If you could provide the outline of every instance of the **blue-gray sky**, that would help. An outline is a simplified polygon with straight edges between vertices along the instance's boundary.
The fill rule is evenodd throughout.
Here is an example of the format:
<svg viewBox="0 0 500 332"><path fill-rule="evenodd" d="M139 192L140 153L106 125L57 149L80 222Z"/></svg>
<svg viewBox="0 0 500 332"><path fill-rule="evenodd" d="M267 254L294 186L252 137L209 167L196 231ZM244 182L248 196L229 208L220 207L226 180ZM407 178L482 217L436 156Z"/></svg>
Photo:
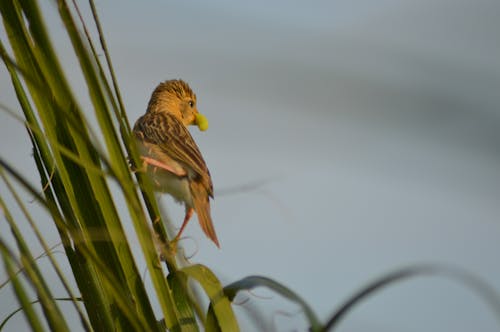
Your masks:
<svg viewBox="0 0 500 332"><path fill-rule="evenodd" d="M193 260L210 266L226 283L254 273L269 276L296 290L325 319L344 299L369 281L392 269L419 262L436 262L456 265L479 275L500 290L500 220L500 38L499 3L495 1L408 0L400 1L264 1L238 2L222 1L152 1L147 3L98 1L97 5L131 122L143 113L152 89L162 80L179 77L188 81L197 93L199 110L209 118L211 128L205 133L193 132L212 174L216 195L211 209L222 248L218 251L203 235L195 221L186 230L200 248ZM468 290L438 278L423 278L397 285L369 299L344 320L338 331L498 331L500 326L489 309ZM21 126L1 112L0 154L16 163L31 180L37 180L26 134ZM55 14L50 14L50 25L64 63L74 84L81 87L82 105L89 108L89 122L95 122L70 50ZM281 310L297 312L282 301L262 299L250 296L255 304L268 311L265 322L285 331L305 327L299 316L290 318L275 314ZM1 103L18 109L6 71L0 68ZM232 192L231 188L254 182L263 183L252 191ZM0 314L17 306L0 293ZM182 218L182 208L165 199L174 218ZM193 249L193 242L186 241L185 247ZM22 324L21 317L11 324Z"/></svg>

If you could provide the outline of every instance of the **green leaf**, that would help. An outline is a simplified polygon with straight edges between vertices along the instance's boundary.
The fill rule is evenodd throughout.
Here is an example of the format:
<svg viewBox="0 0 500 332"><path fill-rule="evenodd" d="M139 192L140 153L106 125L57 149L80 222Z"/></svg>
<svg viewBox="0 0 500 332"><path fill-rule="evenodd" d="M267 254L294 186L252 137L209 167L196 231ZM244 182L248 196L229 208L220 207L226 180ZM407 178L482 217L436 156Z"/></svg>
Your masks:
<svg viewBox="0 0 500 332"><path fill-rule="evenodd" d="M31 302L28 297L27 293L20 281L14 270L13 256L2 239L0 237L0 252L4 263L5 269L11 280L12 285L17 298L21 305L24 309L24 313L33 331L44 331L43 326L34 310L33 306ZM0 328L1 329L7 321L8 319L3 322Z"/></svg>
<svg viewBox="0 0 500 332"><path fill-rule="evenodd" d="M185 274L179 273L174 273L169 274L167 278L168 282L173 293L173 297L179 314L179 326L173 328L174 330L191 331L195 332L199 331L194 311L190 304L190 300L187 294L187 278Z"/></svg>
<svg viewBox="0 0 500 332"><path fill-rule="evenodd" d="M19 265L23 267L28 280L35 290L40 301L43 311L51 329L58 331L64 331L69 329L60 310L54 300L49 287L41 272L38 268L36 261L23 237L2 197L0 197L0 207L6 218L16 242L19 251L21 255ZM9 271L9 276L12 280L19 299L23 305L26 303L24 298L26 295L20 284L16 284L11 271ZM12 265L6 260L6 269L12 269ZM7 250L5 245L3 245L3 252L8 252L13 257L12 253ZM0 168L0 172L3 178L3 172ZM16 280L19 276L15 276Z"/></svg>
<svg viewBox="0 0 500 332"><path fill-rule="evenodd" d="M222 285L213 272L206 267L200 264L196 264L182 268L178 271L197 281L203 289L210 301L210 307L208 315L212 309L215 317L206 318L205 329L208 331L239 331L239 327L233 310L230 301L224 293Z"/></svg>

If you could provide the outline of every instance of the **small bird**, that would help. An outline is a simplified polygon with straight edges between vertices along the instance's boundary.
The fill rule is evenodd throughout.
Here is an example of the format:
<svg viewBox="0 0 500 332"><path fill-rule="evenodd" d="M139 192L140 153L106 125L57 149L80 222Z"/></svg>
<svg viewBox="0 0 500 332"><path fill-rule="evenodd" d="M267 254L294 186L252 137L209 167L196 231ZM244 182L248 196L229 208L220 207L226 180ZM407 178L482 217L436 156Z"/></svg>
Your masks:
<svg viewBox="0 0 500 332"><path fill-rule="evenodd" d="M143 163L160 191L170 194L177 201L184 204L186 209L184 221L173 242L177 242L191 217L194 211L196 211L200 225L207 237L220 247L211 218L209 197L213 198L213 186L209 171L197 145L187 129L187 125L198 125L201 131L207 129L208 123L205 117L198 112L196 102L196 96L187 83L180 80L168 80L159 84L152 94L145 114L136 121L133 129ZM148 168L149 164L153 168Z"/></svg>

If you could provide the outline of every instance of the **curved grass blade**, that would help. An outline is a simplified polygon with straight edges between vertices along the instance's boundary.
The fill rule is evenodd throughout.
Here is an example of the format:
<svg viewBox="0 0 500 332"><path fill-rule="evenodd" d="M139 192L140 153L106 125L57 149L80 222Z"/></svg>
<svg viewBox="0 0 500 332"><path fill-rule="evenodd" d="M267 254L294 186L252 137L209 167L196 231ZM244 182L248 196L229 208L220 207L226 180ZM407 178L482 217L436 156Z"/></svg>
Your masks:
<svg viewBox="0 0 500 332"><path fill-rule="evenodd" d="M342 304L335 312L327 322L324 327L324 331L331 330L336 327L343 317L355 307L355 305L374 293L396 282L402 281L413 277L426 275L435 276L440 276L457 281L472 290L483 300L487 303L495 314L500 324L500 296L494 288L476 276L464 270L438 265L421 265L403 268L391 273L385 275L369 284L357 292Z"/></svg>
<svg viewBox="0 0 500 332"><path fill-rule="evenodd" d="M2 330L11 318L13 318L16 314L25 310L25 306L21 306L13 311L9 314L7 316L0 324L0 331L2 331ZM67 301L74 302L75 300L82 301L82 299L80 298L72 299L74 298L54 298L55 301ZM39 300L35 300L30 302L31 305L40 303L40 301ZM87 331L91 331L90 327L85 329Z"/></svg>
<svg viewBox="0 0 500 332"><path fill-rule="evenodd" d="M239 327L233 310L230 301L224 292L222 285L213 272L206 267L200 264L196 264L181 269L177 272L185 274L188 277L192 278L198 282L204 290L210 301L209 315L212 309L215 317L205 319L205 323L209 322L210 326L205 325L205 329L208 331L239 331Z"/></svg>
<svg viewBox="0 0 500 332"><path fill-rule="evenodd" d="M269 278L260 276L249 276L224 287L224 294L232 301L240 290L250 290L257 287L266 287L272 290L291 301L299 305L302 309L310 324L310 329L313 331L318 331L322 329L322 325L311 307L299 296L294 292L285 286Z"/></svg>
<svg viewBox="0 0 500 332"><path fill-rule="evenodd" d="M8 284L9 284L10 280L9 276L7 279L1 282L0 283L0 290ZM48 256L47 252L44 252L38 255L39 256L34 257L34 260L37 261L42 258ZM61 245L61 243L58 243L50 247L48 251L53 252L55 252L55 248ZM16 276L23 272L24 270L23 266L22 268L21 266L15 273Z"/></svg>

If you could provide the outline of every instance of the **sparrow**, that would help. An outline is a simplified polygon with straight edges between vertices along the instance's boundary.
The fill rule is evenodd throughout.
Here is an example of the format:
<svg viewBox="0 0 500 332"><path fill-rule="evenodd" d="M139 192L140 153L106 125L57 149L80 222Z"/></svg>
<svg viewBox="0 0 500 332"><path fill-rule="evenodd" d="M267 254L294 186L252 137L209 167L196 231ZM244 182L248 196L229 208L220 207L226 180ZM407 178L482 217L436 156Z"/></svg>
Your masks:
<svg viewBox="0 0 500 332"><path fill-rule="evenodd" d="M209 171L198 147L187 128L190 125L197 125L200 130L206 130L208 126L206 118L198 112L195 94L186 82L180 80L168 80L159 84L153 92L147 107L146 113L137 120L134 126L133 131L144 167L152 178L158 191L170 194L176 201L185 205L185 216L181 227L173 241L176 244L194 212L196 212L201 227L206 236L214 242L216 246L220 247L210 213L210 198L213 198L213 185Z"/></svg>

